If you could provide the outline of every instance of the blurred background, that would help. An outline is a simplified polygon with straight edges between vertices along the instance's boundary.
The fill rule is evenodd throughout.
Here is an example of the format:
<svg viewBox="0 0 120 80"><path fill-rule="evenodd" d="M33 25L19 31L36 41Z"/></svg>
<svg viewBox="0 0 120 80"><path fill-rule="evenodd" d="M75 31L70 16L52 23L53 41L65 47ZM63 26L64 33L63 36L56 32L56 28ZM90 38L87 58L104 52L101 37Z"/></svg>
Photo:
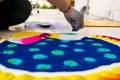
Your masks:
<svg viewBox="0 0 120 80"><path fill-rule="evenodd" d="M120 21L120 4L119 6L120 0L69 0L69 1L73 7L74 6L77 10L81 11L80 10L83 6L87 6L86 16L87 15L89 15L103 18L115 21ZM47 3L47 0L30 0L31 4L32 4L33 10L37 9L56 9L56 7L51 5L48 1ZM35 14L34 11L33 11L33 14ZM41 10L40 12L42 12Z"/></svg>
<svg viewBox="0 0 120 80"><path fill-rule="evenodd" d="M69 0L69 2L76 10L80 12L83 7L86 6L86 11L84 17L84 26L87 27L120 27L120 4L119 6L120 0ZM28 0L31 2L32 6L32 10L31 15L27 20L25 23L29 23L33 22L35 23L44 22L48 22L53 24L57 22L59 22L63 24L69 24L64 17L63 13L59 11L59 9L51 4L46 0Z"/></svg>

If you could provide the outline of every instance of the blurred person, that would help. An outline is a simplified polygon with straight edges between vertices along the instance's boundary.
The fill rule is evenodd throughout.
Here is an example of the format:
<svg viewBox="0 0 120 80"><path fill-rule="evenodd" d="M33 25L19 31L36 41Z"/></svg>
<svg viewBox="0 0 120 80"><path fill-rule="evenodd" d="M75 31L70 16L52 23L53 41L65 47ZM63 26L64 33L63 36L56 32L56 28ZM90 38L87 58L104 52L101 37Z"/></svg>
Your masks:
<svg viewBox="0 0 120 80"><path fill-rule="evenodd" d="M30 2L27 0L0 0L0 30L8 29L9 26L15 25L25 22L30 15L32 8ZM63 12L65 17L68 22L72 25L73 31L77 31L82 28L83 28L84 25L83 24L84 20L83 15L82 15L72 7L68 1L69 0L48 0L49 2L55 6L60 9L61 12Z"/></svg>

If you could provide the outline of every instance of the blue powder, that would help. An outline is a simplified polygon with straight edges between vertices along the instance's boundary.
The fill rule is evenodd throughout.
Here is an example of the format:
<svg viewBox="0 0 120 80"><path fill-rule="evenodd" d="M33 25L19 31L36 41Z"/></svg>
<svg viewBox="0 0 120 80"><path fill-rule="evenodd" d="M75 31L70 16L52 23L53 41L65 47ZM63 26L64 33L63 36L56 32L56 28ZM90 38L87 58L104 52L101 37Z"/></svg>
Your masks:
<svg viewBox="0 0 120 80"><path fill-rule="evenodd" d="M41 72L39 71L46 72L60 72L64 71L68 72L77 71L82 71L96 68L100 66L107 65L111 65L109 64L120 62L120 47L116 45L99 39L85 37L80 40L72 40L74 41L66 40L62 40L50 38L47 38L37 42L31 44L25 45L14 43L7 41L0 43L0 64L6 67L14 69L29 71L34 72Z"/></svg>

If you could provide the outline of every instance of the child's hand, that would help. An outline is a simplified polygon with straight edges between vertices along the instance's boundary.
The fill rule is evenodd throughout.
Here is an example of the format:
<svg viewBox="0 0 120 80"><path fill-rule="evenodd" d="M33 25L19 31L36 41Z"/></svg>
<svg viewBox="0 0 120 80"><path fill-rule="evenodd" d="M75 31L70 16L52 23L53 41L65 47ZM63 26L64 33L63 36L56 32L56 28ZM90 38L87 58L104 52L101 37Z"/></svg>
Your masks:
<svg viewBox="0 0 120 80"><path fill-rule="evenodd" d="M79 15L81 14L77 11L72 7L71 7L69 11L65 13L64 14L65 17L68 22L72 25L73 31L77 31L82 28L84 27L84 20L83 15Z"/></svg>

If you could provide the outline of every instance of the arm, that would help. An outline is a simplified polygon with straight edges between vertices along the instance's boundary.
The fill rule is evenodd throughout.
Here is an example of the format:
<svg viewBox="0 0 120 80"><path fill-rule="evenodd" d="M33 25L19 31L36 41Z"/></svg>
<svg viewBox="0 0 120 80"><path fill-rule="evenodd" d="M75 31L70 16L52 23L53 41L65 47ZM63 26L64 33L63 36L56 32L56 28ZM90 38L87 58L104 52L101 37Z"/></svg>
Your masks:
<svg viewBox="0 0 120 80"><path fill-rule="evenodd" d="M82 28L84 27L84 19L82 15L81 16L80 12L76 11L71 5L70 7L70 2L69 4L68 0L48 0L49 2L53 4L53 5L57 7L63 12L66 19L71 25L73 29L73 31L77 31Z"/></svg>
<svg viewBox="0 0 120 80"><path fill-rule="evenodd" d="M59 8L60 10L65 11L68 9L70 4L69 4L68 0L46 0L48 1L54 5L55 6Z"/></svg>

